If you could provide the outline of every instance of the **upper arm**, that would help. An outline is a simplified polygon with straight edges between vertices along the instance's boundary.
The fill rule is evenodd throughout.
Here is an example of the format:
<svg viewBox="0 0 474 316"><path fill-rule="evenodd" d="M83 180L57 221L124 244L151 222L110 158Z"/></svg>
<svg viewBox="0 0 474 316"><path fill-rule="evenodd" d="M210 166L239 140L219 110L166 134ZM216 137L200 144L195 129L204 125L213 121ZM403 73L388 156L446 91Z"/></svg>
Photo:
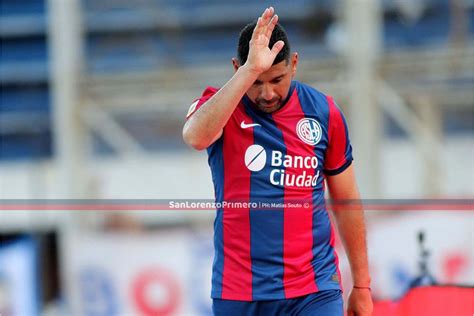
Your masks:
<svg viewBox="0 0 474 316"><path fill-rule="evenodd" d="M358 200L360 197L358 190L354 172L354 167L351 165L342 172L336 175L326 177L326 180L331 198L337 200Z"/></svg>
<svg viewBox="0 0 474 316"><path fill-rule="evenodd" d="M182 133L183 135L183 139L185 143L197 150L203 150L209 147L213 144L221 137L223 133L222 129L218 131L218 132L207 145L201 144L201 142L197 143L193 142L198 138L194 137L197 130L198 130L203 126L199 127L200 123L198 122L193 122L193 117L192 117L188 119L184 125Z"/></svg>
<svg viewBox="0 0 474 316"><path fill-rule="evenodd" d="M214 94L219 90L212 87L208 87L203 93L201 97L195 100L191 105L186 115L186 121L183 128L183 138L186 143L197 150L201 150L205 149L211 145L222 136L223 131L221 130L213 137L210 143L206 142L205 146L200 139L195 137L199 132L205 130L206 126L201 120L197 120L195 116L199 109L211 99Z"/></svg>
<svg viewBox="0 0 474 316"><path fill-rule="evenodd" d="M342 111L338 108L333 99L334 98L328 96L327 100L329 108L328 131L328 147L326 151L324 163L324 171L326 175L334 176L344 171L351 164L353 159L352 154L352 149L349 138L348 128Z"/></svg>
<svg viewBox="0 0 474 316"><path fill-rule="evenodd" d="M190 106L186 115L186 120L189 120L196 111L208 101L218 90L217 88L211 87L207 87L199 98L195 99L191 105Z"/></svg>

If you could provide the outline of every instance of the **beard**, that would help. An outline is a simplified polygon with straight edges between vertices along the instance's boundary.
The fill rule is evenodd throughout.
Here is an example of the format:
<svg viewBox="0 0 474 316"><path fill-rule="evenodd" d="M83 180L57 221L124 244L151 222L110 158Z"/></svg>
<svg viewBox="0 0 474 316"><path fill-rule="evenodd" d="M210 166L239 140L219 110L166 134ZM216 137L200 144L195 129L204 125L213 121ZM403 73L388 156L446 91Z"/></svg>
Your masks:
<svg viewBox="0 0 474 316"><path fill-rule="evenodd" d="M268 101L260 98L257 98L255 102L256 105L259 110L266 113L271 113L277 110L281 107L282 103L282 101L280 97L276 97Z"/></svg>

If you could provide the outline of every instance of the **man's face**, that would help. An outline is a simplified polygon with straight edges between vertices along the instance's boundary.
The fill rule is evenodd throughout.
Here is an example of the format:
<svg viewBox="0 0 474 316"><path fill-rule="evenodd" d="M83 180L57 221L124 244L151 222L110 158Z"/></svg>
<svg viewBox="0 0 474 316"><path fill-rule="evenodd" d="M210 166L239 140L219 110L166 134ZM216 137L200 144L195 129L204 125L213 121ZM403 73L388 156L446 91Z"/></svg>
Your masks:
<svg viewBox="0 0 474 316"><path fill-rule="evenodd" d="M292 79L296 72L297 60L297 54L293 53L291 56L289 61L283 61L274 65L268 70L260 75L250 88L246 93L250 99L257 107L260 111L267 113L271 113L279 109L288 95Z"/></svg>

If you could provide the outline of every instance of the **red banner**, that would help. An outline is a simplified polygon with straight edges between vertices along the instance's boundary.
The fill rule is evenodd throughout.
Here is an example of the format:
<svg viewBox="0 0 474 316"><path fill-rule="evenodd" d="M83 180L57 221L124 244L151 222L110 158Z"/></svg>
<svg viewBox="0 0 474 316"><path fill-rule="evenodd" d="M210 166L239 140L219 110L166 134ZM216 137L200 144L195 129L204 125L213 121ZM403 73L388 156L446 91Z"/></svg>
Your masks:
<svg viewBox="0 0 474 316"><path fill-rule="evenodd" d="M374 304L374 316L442 316L459 316L464 315L469 316L474 314L474 287L437 286L426 286L411 289L405 296L398 301L379 301Z"/></svg>

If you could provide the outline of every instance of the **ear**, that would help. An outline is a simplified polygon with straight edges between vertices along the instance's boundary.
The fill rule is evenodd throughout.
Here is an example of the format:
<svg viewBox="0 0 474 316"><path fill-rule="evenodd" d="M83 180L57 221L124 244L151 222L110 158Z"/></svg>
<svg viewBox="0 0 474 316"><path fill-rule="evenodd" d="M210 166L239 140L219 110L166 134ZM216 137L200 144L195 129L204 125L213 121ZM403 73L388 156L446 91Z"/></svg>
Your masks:
<svg viewBox="0 0 474 316"><path fill-rule="evenodd" d="M296 52L292 53L290 60L291 66L291 67L292 76L295 76L297 70L298 60L298 53Z"/></svg>
<svg viewBox="0 0 474 316"><path fill-rule="evenodd" d="M237 71L240 66L240 64L237 58L233 57L235 58L232 58L232 62L234 70L235 71Z"/></svg>

